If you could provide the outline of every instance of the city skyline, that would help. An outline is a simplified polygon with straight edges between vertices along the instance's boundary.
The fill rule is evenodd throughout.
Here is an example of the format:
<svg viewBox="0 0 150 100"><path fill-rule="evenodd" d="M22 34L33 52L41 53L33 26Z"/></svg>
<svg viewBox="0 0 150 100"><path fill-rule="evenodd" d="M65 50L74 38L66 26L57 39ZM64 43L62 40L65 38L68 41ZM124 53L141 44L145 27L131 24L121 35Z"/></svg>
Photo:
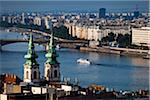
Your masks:
<svg viewBox="0 0 150 100"><path fill-rule="evenodd" d="M149 5L148 1L109 1L105 0L107 1L86 1L88 2L82 1L42 1L36 1L38 2L32 1L0 1L1 3L1 8L0 12L3 13L9 12L7 13L16 12L99 12L97 11L101 8L106 8L106 12L132 12L136 11L145 12L149 12Z"/></svg>
<svg viewBox="0 0 150 100"><path fill-rule="evenodd" d="M51 1L31 0L18 1L10 0L0 0L0 54L0 99L7 100L59 100L82 100L113 99L147 99L150 97L149 72L150 64L149 66L150 54L150 31L149 20L150 16L149 5L149 1L135 0L130 1L126 0L123 1L119 0L114 1L112 0L81 0L83 1L75 0L49 0Z"/></svg>

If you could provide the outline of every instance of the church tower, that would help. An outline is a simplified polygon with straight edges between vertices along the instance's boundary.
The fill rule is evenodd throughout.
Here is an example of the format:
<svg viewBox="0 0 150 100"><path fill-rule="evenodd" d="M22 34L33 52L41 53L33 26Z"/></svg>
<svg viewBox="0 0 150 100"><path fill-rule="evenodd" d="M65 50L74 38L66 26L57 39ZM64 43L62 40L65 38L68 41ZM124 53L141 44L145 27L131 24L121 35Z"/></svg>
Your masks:
<svg viewBox="0 0 150 100"><path fill-rule="evenodd" d="M24 82L39 82L40 80L40 79L39 64L37 63L36 58L38 58L38 57L35 52L34 48L33 37L31 33L30 36L28 47L28 51L26 55L24 57L26 60L24 66Z"/></svg>
<svg viewBox="0 0 150 100"><path fill-rule="evenodd" d="M47 81L52 82L59 82L60 80L60 68L59 63L56 58L58 57L57 53L56 52L54 44L53 33L51 34L50 43L48 45L48 51L46 55L45 55L47 59L47 61L45 63L45 67L44 72L45 70L44 76Z"/></svg>

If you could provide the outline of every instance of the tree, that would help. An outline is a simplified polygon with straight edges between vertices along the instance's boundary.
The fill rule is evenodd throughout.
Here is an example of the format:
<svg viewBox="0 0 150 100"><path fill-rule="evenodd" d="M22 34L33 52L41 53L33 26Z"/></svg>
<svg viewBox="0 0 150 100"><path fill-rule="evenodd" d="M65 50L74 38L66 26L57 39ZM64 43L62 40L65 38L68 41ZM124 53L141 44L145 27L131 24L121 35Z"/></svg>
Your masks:
<svg viewBox="0 0 150 100"><path fill-rule="evenodd" d="M62 25L63 26L57 27L55 27L53 28L54 36L66 39L76 39L74 38L69 34L69 30L66 28L68 27L66 27Z"/></svg>
<svg viewBox="0 0 150 100"><path fill-rule="evenodd" d="M108 41L111 42L115 41L115 39L116 35L112 32L108 33Z"/></svg>
<svg viewBox="0 0 150 100"><path fill-rule="evenodd" d="M122 34L118 34L117 38L116 39L116 40L119 45L119 46L124 47L132 45L131 44L131 35L127 34L123 35Z"/></svg>

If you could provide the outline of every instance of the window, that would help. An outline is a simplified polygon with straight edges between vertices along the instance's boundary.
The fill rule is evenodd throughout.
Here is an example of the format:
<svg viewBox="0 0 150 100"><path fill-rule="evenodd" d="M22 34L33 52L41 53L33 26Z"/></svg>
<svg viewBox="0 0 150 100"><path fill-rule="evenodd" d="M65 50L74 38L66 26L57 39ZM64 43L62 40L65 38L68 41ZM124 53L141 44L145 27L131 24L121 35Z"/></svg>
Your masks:
<svg viewBox="0 0 150 100"><path fill-rule="evenodd" d="M28 77L29 73L30 72L26 71L26 79L30 78Z"/></svg>
<svg viewBox="0 0 150 100"><path fill-rule="evenodd" d="M34 71L34 79L37 79L37 73L38 72Z"/></svg>
<svg viewBox="0 0 150 100"><path fill-rule="evenodd" d="M54 77L57 77L57 70L55 70L54 73Z"/></svg>
<svg viewBox="0 0 150 100"><path fill-rule="evenodd" d="M49 77L49 68L47 71L47 77Z"/></svg>

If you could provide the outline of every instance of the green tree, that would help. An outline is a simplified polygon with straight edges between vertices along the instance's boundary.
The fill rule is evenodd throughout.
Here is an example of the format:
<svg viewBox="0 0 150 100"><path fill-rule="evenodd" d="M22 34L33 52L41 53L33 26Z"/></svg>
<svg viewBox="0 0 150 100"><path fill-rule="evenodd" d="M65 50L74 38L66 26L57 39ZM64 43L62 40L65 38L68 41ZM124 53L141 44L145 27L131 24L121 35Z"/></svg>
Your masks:
<svg viewBox="0 0 150 100"><path fill-rule="evenodd" d="M132 45L131 44L131 35L127 34L123 35L122 34L118 34L117 38L116 39L116 40L119 45L119 46L124 47Z"/></svg>
<svg viewBox="0 0 150 100"><path fill-rule="evenodd" d="M115 39L116 35L112 32L110 33L108 33L108 41L111 42L115 41Z"/></svg>

